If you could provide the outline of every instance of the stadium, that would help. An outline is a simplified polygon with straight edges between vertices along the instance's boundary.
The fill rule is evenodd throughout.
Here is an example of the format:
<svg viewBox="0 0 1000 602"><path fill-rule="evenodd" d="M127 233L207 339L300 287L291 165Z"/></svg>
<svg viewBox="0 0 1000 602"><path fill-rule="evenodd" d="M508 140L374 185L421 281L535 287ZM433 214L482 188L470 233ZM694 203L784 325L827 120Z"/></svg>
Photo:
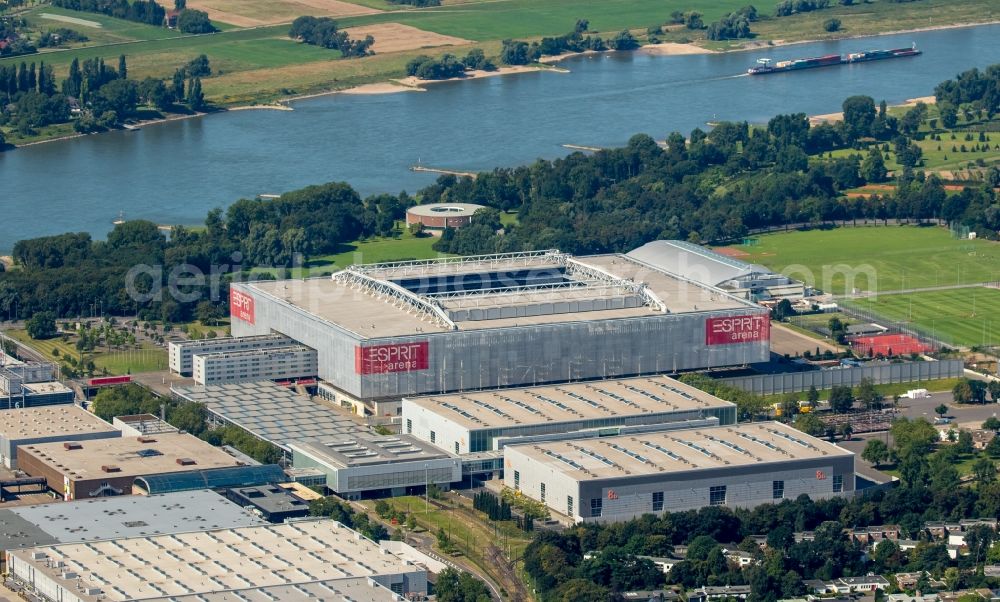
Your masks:
<svg viewBox="0 0 1000 602"><path fill-rule="evenodd" d="M231 287L232 334L237 337L280 334L318 351L318 375L344 396L339 401L390 399L403 396L686 371L767 361L770 352L768 310L721 290L668 273L641 260L617 253L577 258L554 250L351 266L328 277L293 280L234 283Z"/></svg>

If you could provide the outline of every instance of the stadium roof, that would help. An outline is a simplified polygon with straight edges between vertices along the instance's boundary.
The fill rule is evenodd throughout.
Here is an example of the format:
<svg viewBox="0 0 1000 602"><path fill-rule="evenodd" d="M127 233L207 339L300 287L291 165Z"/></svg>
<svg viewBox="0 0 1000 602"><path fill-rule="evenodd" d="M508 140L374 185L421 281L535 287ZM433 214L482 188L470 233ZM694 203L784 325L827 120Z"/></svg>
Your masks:
<svg viewBox="0 0 1000 602"><path fill-rule="evenodd" d="M165 495L104 497L63 503L45 504L0 510L0 551L49 544L94 541L159 534L179 533L207 529L230 528L266 524L265 522L212 491L200 490Z"/></svg>
<svg viewBox="0 0 1000 602"><path fill-rule="evenodd" d="M303 520L277 525L265 525L104 541L46 546L13 552L19 562L31 564L35 571L46 575L67 587L76 589L81 600L113 600L170 599L177 596L262 588L351 578L414 573L422 569L380 549L376 543L332 520ZM99 588L102 593L86 595L87 588ZM74 576L68 580L62 576L68 572Z"/></svg>
<svg viewBox="0 0 1000 602"><path fill-rule="evenodd" d="M633 415L698 411L713 408L736 407L731 403L665 376L651 376L553 385L405 398L406 402L419 406L472 430L544 423L573 422Z"/></svg>
<svg viewBox="0 0 1000 602"><path fill-rule="evenodd" d="M576 258L554 250L353 266L325 278L243 283L237 284L365 338L409 335L421 333L611 319L747 307L747 303L714 288L666 273L660 267L623 255L605 255Z"/></svg>
<svg viewBox="0 0 1000 602"><path fill-rule="evenodd" d="M613 437L507 446L506 450L524 455L532 461L581 481L598 478L610 478L715 469L784 461L812 459L823 456L853 456L852 452L810 436L781 423L765 422L667 432L659 432Z"/></svg>
<svg viewBox="0 0 1000 602"><path fill-rule="evenodd" d="M0 422L0 437L10 440L46 438L65 436L69 437L78 434L108 433L118 431L115 427L93 414L73 404L46 406L4 410Z"/></svg>
<svg viewBox="0 0 1000 602"><path fill-rule="evenodd" d="M259 381L233 384L180 387L171 388L173 392L187 400L204 404L207 410L218 417L286 450L291 441L339 436L356 436L360 433L367 432L367 428L347 416L328 406L297 394L291 390L268 381Z"/></svg>
<svg viewBox="0 0 1000 602"><path fill-rule="evenodd" d="M147 493L154 494L189 491L206 488L212 489L262 485L285 482L287 478L279 465L265 465L243 466L176 473L149 475L137 478L135 483Z"/></svg>
<svg viewBox="0 0 1000 602"><path fill-rule="evenodd" d="M662 270L676 274L694 281L713 286L718 286L728 281L756 274L774 274L771 270L759 264L750 264L721 254L699 245L677 240L659 240L648 243L629 252L627 256Z"/></svg>

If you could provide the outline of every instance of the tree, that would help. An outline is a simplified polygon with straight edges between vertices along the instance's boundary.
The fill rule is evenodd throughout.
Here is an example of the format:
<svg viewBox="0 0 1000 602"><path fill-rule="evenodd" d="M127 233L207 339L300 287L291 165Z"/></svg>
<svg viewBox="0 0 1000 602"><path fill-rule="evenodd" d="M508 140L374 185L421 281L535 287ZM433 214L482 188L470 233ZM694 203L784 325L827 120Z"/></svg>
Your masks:
<svg viewBox="0 0 1000 602"><path fill-rule="evenodd" d="M782 399L781 404L782 418L789 419L799 413L798 396L796 393L786 393Z"/></svg>
<svg viewBox="0 0 1000 602"><path fill-rule="evenodd" d="M815 413L806 413L797 416L794 423L795 428L805 433L815 437L822 436L826 430L826 426L822 420Z"/></svg>
<svg viewBox="0 0 1000 602"><path fill-rule="evenodd" d="M996 432L1000 430L1000 419L994 416L991 416L985 420L981 426L982 430L988 430Z"/></svg>
<svg viewBox="0 0 1000 602"><path fill-rule="evenodd" d="M839 343L841 342L846 334L846 326L838 317L832 317L828 322L828 327L830 332L830 336Z"/></svg>
<svg viewBox="0 0 1000 602"><path fill-rule="evenodd" d="M952 391L953 395L953 400L957 403L970 403L973 398L973 394L969 379L961 378L954 386Z"/></svg>
<svg viewBox="0 0 1000 602"><path fill-rule="evenodd" d="M203 325L216 325L223 315L223 310L217 305L207 300L198 303L195 312L197 318Z"/></svg>
<svg viewBox="0 0 1000 602"><path fill-rule="evenodd" d="M444 602L489 602L492 598L486 585L469 574L449 567L439 574L435 586L437 600Z"/></svg>
<svg viewBox="0 0 1000 602"><path fill-rule="evenodd" d="M863 459L873 464L875 468L879 468L882 463L888 460L890 456L890 452L888 447L884 441L880 439L869 439L866 444L861 455Z"/></svg>
<svg viewBox="0 0 1000 602"><path fill-rule="evenodd" d="M186 7L186 0L174 0L174 6L175 10L179 11L183 11Z"/></svg>
<svg viewBox="0 0 1000 602"><path fill-rule="evenodd" d="M54 337L58 333L55 319L55 315L51 312L45 311L37 313L27 321L26 328L28 335L33 339L40 340Z"/></svg>
<svg viewBox="0 0 1000 602"><path fill-rule="evenodd" d="M996 403L1000 402L1000 381L992 380L987 384L987 391L989 392L990 398L992 402ZM1000 430L1000 422L998 422L997 427L990 430Z"/></svg>
<svg viewBox="0 0 1000 602"><path fill-rule="evenodd" d="M609 41L609 45L612 49L621 51L630 50L637 48L639 44L627 29L618 33L613 39Z"/></svg>
<svg viewBox="0 0 1000 602"><path fill-rule="evenodd" d="M789 317L796 315L796 312L792 306L791 302L787 299L783 299L773 308L772 313L774 319L781 321Z"/></svg>
<svg viewBox="0 0 1000 602"><path fill-rule="evenodd" d="M867 410L871 410L880 409L884 397L875 387L871 379L867 378L863 378L857 387L856 398Z"/></svg>
<svg viewBox="0 0 1000 602"><path fill-rule="evenodd" d="M127 79L127 66L126 57L123 53L119 56L118 67L118 76L122 79Z"/></svg>
<svg viewBox="0 0 1000 602"><path fill-rule="evenodd" d="M841 27L841 20L836 18L831 18L824 21L823 26L824 31L829 32L834 32L838 31Z"/></svg>
<svg viewBox="0 0 1000 602"><path fill-rule="evenodd" d="M868 96L859 95L847 98L842 104L843 116L843 126L845 137L848 141L853 142L860 138L872 135L872 129L876 116L876 110L874 100Z"/></svg>
<svg viewBox="0 0 1000 602"><path fill-rule="evenodd" d="M944 417L946 413L950 410L947 405L943 403L934 408L935 413L937 413L940 417Z"/></svg>
<svg viewBox="0 0 1000 602"><path fill-rule="evenodd" d="M205 106L205 101L200 78L195 77L188 85L187 103L191 109L197 111L202 110Z"/></svg>
<svg viewBox="0 0 1000 602"><path fill-rule="evenodd" d="M183 9L179 15L177 21L177 28L182 32L192 34L205 34L217 31L211 22L206 12L192 9Z"/></svg>
<svg viewBox="0 0 1000 602"><path fill-rule="evenodd" d="M811 385L807 393L807 400L811 407L815 407L819 401L819 393L815 385Z"/></svg>
<svg viewBox="0 0 1000 602"><path fill-rule="evenodd" d="M845 413L851 410L854 403L854 399L852 391L849 386L836 386L831 389L829 401L830 406L832 411L836 413Z"/></svg>
<svg viewBox="0 0 1000 602"><path fill-rule="evenodd" d="M853 432L853 428L849 422L844 422L839 426L838 433L844 441L848 441L851 439Z"/></svg>
<svg viewBox="0 0 1000 602"><path fill-rule="evenodd" d="M987 458L980 458L973 463L972 470L975 481L979 487L983 487L988 484L996 481L997 469L995 462Z"/></svg>
<svg viewBox="0 0 1000 602"><path fill-rule="evenodd" d="M884 162L882 153L877 146L873 146L869 150L868 154L861 163L860 172L861 177L867 182L876 183L885 181L888 172Z"/></svg>

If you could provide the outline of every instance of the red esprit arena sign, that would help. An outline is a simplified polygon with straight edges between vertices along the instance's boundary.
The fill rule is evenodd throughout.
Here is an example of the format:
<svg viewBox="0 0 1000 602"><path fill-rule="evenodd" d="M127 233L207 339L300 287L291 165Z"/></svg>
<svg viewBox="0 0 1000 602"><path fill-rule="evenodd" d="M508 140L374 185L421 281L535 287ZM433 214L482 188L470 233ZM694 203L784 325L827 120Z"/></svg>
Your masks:
<svg viewBox="0 0 1000 602"><path fill-rule="evenodd" d="M427 369L429 365L429 346L427 341L421 342L384 345L365 347L359 346L355 348L355 369L358 374L378 374L394 372L407 372Z"/></svg>
<svg viewBox="0 0 1000 602"><path fill-rule="evenodd" d="M254 303L254 298L235 289L230 289L230 312L232 318L239 319L250 324L255 324Z"/></svg>
<svg viewBox="0 0 1000 602"><path fill-rule="evenodd" d="M748 316L740 316L717 318L711 318L706 321L706 345L717 345L765 341L769 340L770 323L768 316L750 315Z"/></svg>

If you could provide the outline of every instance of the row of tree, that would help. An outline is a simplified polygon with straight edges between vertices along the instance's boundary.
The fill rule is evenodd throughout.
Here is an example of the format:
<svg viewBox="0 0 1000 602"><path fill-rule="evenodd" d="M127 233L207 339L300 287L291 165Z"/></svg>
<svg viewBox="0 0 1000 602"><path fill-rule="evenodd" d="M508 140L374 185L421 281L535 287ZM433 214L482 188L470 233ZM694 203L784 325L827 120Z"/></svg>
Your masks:
<svg viewBox="0 0 1000 602"><path fill-rule="evenodd" d="M98 13L116 18L158 26L163 24L166 13L165 9L154 0L52 0L53 6L79 11Z"/></svg>

